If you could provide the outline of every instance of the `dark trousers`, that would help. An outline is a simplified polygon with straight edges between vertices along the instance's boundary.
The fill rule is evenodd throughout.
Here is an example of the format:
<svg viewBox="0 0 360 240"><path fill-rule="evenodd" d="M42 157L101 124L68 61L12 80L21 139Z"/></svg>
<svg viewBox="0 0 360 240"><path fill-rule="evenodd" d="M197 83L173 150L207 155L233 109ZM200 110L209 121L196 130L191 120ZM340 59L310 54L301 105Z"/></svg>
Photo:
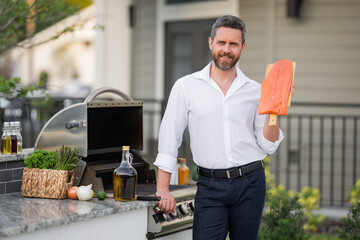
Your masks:
<svg viewBox="0 0 360 240"><path fill-rule="evenodd" d="M265 176L263 167L256 170L244 176L230 179L218 179L199 176L197 184L197 192L195 198L195 208L193 228L193 240L224 240L229 232L230 239L235 240L256 240L258 235L259 227L264 206L266 190Z"/></svg>

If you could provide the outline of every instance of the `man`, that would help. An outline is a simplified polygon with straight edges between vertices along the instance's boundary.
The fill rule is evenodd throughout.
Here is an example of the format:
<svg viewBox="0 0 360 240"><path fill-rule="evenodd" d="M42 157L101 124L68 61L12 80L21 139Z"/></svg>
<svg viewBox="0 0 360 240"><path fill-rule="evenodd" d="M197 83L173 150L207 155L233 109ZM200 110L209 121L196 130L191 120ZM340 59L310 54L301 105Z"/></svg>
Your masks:
<svg viewBox="0 0 360 240"><path fill-rule="evenodd" d="M159 208L166 213L176 209L175 201L169 190L169 184L171 173L176 166L176 160L184 129L188 127L190 135L190 143L194 161L199 167L199 176L195 201L195 208L193 228L193 240L225 239L228 233L231 239L242 239L247 240L256 239L258 232L265 199L265 176L262 161L267 155L275 151L283 137L278 125L269 127L269 116L258 115L258 107L260 96L260 84L246 77L236 65L246 45L245 38L246 29L243 20L233 16L222 16L214 24L208 41L213 60L201 71L186 76L178 80L174 85L171 91L166 111L161 124L159 136L159 152L154 164L158 167L157 194L161 199L158 204Z"/></svg>

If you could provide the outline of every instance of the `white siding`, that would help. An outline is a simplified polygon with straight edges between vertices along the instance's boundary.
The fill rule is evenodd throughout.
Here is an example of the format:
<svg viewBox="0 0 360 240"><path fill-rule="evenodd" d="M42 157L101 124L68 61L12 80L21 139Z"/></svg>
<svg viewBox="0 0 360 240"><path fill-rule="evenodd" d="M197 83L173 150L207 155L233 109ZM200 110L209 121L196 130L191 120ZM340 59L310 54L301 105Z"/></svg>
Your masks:
<svg viewBox="0 0 360 240"><path fill-rule="evenodd" d="M288 58L297 63L295 78L296 87L292 102L350 103L359 104L360 97L360 1L350 0L321 0L303 1L299 20L286 17L286 0L240 0L240 16L246 23L248 28L247 44L240 63L240 67L247 75L260 83L263 81L266 65L284 58ZM285 139L276 154L273 155L272 168L274 174L277 169L280 183L287 185L294 190L299 190L297 183L298 175L297 160L290 162L287 146L294 152L299 154L300 172L300 184L301 188L309 184L309 170L312 174L312 186L318 187L322 175L323 186L322 193L325 202L331 198L331 182L334 188L333 200L339 203L342 199L342 169L344 165L344 194L348 193L353 185L354 161L354 149L359 149L359 142L355 143L354 139L357 135L354 125L354 120L349 118L344 124L342 118L337 118L334 123L334 136L331 135L331 118L325 118L324 123L323 162L324 168L320 176L320 118L315 117L312 128L313 139L310 139L310 123L306 114L359 115L360 109L350 108L343 108L297 107L293 106L289 109L290 113L303 114L301 127L302 135L299 137L299 126L297 120L292 121L290 133L285 131ZM284 131L288 127L286 118L281 118L280 126ZM290 177L288 183L285 175L289 165ZM335 168L331 174L331 165Z"/></svg>
<svg viewBox="0 0 360 240"><path fill-rule="evenodd" d="M134 98L142 99L147 98L154 98L155 93L155 55L156 11L156 7L155 0L135 0L133 4L135 8L135 25L133 28L133 35L132 64L132 94Z"/></svg>
<svg viewBox="0 0 360 240"><path fill-rule="evenodd" d="M241 16L247 24L248 28L247 44L241 64L242 69L251 77L260 82L263 81L266 63L265 59L276 61L282 58L287 58L297 62L297 66L295 79L297 84L293 101L323 102L360 103L360 97L358 93L360 89L360 1L348 0L336 0L328 1L322 0L304 1L301 10L301 18L295 19L286 17L286 0L241 0L240 9ZM273 35L272 51L273 56L269 56L266 46ZM275 7L273 12L269 11L269 2L273 2ZM274 20L270 30L265 28L269 26L269 18Z"/></svg>

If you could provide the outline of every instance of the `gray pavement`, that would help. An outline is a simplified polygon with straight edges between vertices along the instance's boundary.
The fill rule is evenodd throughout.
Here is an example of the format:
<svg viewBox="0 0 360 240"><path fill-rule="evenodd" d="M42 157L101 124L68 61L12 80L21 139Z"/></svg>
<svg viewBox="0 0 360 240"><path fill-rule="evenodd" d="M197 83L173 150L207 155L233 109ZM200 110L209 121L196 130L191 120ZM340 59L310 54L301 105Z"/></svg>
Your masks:
<svg viewBox="0 0 360 240"><path fill-rule="evenodd" d="M347 216L349 210L350 209L346 207L340 208L342 207L323 207L313 212L315 215L322 214L327 217L331 218L340 219Z"/></svg>

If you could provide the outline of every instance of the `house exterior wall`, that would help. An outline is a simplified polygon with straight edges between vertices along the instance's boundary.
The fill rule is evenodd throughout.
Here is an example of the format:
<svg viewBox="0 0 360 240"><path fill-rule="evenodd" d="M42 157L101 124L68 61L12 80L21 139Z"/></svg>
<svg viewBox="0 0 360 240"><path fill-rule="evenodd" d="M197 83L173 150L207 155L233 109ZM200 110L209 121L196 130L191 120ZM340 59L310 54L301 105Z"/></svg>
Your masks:
<svg viewBox="0 0 360 240"><path fill-rule="evenodd" d="M97 31L96 40L96 68L96 80L95 87L111 87L116 88L127 94L131 93L130 87L131 49L131 28L130 23L129 8L131 4L132 0L96 0L95 4L97 8L96 17L97 24L104 26L104 31Z"/></svg>
<svg viewBox="0 0 360 240"><path fill-rule="evenodd" d="M153 99L155 95L155 81L156 37L156 0L134 0L133 4L135 15L134 25L132 29L132 47L131 84L132 94L134 98L148 98Z"/></svg>
<svg viewBox="0 0 360 240"><path fill-rule="evenodd" d="M358 93L360 89L359 75L360 71L360 27L360 2L349 0L336 0L326 1L322 0L304 1L301 7L301 17L297 19L286 17L286 0L240 0L240 15L248 25L247 44L240 65L244 72L257 81L262 83L266 65L283 58L288 58L297 63L296 74L296 93L293 97L293 101L310 102L343 103L360 103L360 97Z"/></svg>
<svg viewBox="0 0 360 240"><path fill-rule="evenodd" d="M136 7L136 24L133 35L134 42L138 41L138 46L132 48L136 53L133 58L132 82L132 90L135 95L163 99L164 64L164 26L165 22L213 18L226 14L232 14L240 16L247 23L247 44L239 65L243 71L253 79L261 83L264 77L266 65L283 58L287 58L297 62L296 77L297 87L292 101L348 103L355 103L360 102L360 97L358 93L360 86L358 79L360 72L360 40L360 7L360 2L351 0L336 0L326 1L322 0L304 1L301 7L300 19L286 17L286 0L236 0L201 2L167 5L165 0L133 0ZM150 83L155 85L151 88Z"/></svg>
<svg viewBox="0 0 360 240"><path fill-rule="evenodd" d="M337 0L326 1L322 0L304 1L301 7L301 17L297 19L286 17L286 0L240 0L240 15L248 25L247 44L240 63L240 67L248 76L261 83L264 77L266 65L283 58L288 58L297 63L295 78L296 87L292 102L325 103L342 103L359 104L360 100L359 90L360 56L360 2L348 0L343 1ZM360 108L305 106L301 107L296 105L289 108L289 113L299 115L292 118L291 124L288 118L281 118L280 125L285 134L285 138L277 152L271 157L273 160L271 166L279 182L292 190L299 191L303 187L309 185L320 189L324 204L343 203L347 201L346 197L354 183L359 163L355 150L360 148L357 138L358 118L352 117L360 115ZM338 115L342 117L330 117Z"/></svg>

